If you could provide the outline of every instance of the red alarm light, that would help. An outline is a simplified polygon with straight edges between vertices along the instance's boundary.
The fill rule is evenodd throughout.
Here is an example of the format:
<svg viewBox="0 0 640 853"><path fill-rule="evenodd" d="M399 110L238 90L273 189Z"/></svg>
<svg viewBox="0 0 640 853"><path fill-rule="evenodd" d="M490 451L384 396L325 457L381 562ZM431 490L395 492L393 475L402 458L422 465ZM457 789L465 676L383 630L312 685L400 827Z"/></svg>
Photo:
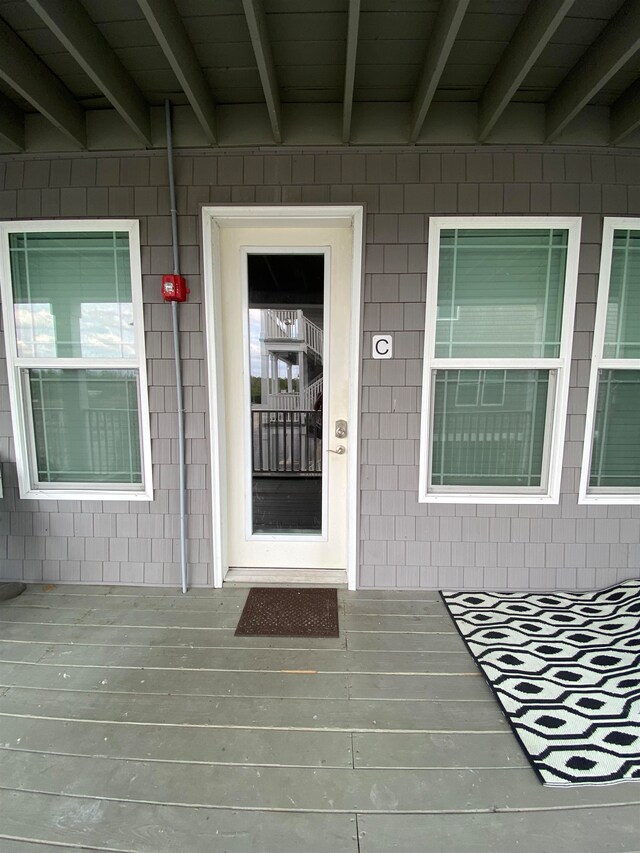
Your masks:
<svg viewBox="0 0 640 853"><path fill-rule="evenodd" d="M182 276L175 274L168 274L162 276L162 294L165 301L170 302L185 302L190 290L186 286L186 279Z"/></svg>

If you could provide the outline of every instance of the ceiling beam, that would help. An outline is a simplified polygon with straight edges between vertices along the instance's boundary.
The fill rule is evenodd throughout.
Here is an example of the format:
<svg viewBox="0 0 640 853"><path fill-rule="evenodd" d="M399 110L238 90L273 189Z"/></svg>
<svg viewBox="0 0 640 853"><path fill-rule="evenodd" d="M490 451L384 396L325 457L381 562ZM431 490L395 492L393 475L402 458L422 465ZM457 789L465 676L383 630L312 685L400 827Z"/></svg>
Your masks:
<svg viewBox="0 0 640 853"><path fill-rule="evenodd" d="M529 5L522 19L496 67L482 94L479 106L479 140L484 141L488 136L518 89L568 12L576 0L530 0Z"/></svg>
<svg viewBox="0 0 640 853"><path fill-rule="evenodd" d="M629 87L612 105L610 111L610 140L612 144L618 144L640 126L640 79Z"/></svg>
<svg viewBox="0 0 640 853"><path fill-rule="evenodd" d="M411 142L416 142L422 129L430 106L470 0L442 0L442 4L439 10L427 47L425 63L413 102L410 135Z"/></svg>
<svg viewBox="0 0 640 853"><path fill-rule="evenodd" d="M147 146L151 146L151 128L149 107L144 97L127 71L96 25L78 0L26 0L32 8L109 101L140 140Z"/></svg>
<svg viewBox="0 0 640 853"><path fill-rule="evenodd" d="M270 42L267 31L265 14L262 0L242 0L246 19L262 85L266 102L274 139L278 143L282 142L282 132L281 109L278 84Z"/></svg>
<svg viewBox="0 0 640 853"><path fill-rule="evenodd" d="M565 78L547 104L547 123L546 137L549 142L558 137L565 128L607 83L640 49L640 0L628 0Z"/></svg>
<svg viewBox="0 0 640 853"><path fill-rule="evenodd" d="M0 139L11 146L24 151L25 146L24 115L20 109L8 98L4 94L0 93Z"/></svg>
<svg viewBox="0 0 640 853"><path fill-rule="evenodd" d="M215 143L217 139L216 120L216 107L208 84L197 57L195 50L173 0L138 0L138 4L144 15L192 107L210 143Z"/></svg>
<svg viewBox="0 0 640 853"><path fill-rule="evenodd" d="M345 70L345 80L343 104L343 121L342 138L345 143L350 143L356 62L361 0L349 0Z"/></svg>
<svg viewBox="0 0 640 853"><path fill-rule="evenodd" d="M64 134L83 149L86 145L86 125L84 111L63 84L1 18L0 20L0 77Z"/></svg>

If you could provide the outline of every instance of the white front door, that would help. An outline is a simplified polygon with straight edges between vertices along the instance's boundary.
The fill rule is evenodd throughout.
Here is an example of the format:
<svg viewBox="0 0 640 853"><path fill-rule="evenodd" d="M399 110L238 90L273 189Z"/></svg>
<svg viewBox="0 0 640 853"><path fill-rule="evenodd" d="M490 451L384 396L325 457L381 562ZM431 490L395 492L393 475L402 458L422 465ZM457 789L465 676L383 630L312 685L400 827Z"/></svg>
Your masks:
<svg viewBox="0 0 640 853"><path fill-rule="evenodd" d="M223 386L220 430L224 437L220 499L226 506L226 580L346 582L353 525L355 481L349 455L355 454L353 414L357 410L353 366L354 260L354 230L351 223L293 222L280 225L273 220L257 223L253 218L221 227L216 238L218 303L219 385Z"/></svg>

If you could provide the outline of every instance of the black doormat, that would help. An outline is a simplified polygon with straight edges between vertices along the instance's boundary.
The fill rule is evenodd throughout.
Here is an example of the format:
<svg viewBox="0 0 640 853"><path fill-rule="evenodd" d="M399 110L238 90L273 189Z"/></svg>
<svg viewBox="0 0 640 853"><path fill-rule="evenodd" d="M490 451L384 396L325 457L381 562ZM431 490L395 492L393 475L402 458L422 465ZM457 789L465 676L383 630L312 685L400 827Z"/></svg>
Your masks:
<svg viewBox="0 0 640 853"><path fill-rule="evenodd" d="M597 592L502 593L498 592L441 592L457 628L497 698L539 778L546 785L564 786L576 784L595 785L630 780L640 781L640 578Z"/></svg>
<svg viewBox="0 0 640 853"><path fill-rule="evenodd" d="M251 588L235 632L235 636L263 636L331 638L339 636L337 600L337 590L325 588L309 588L303 589L266 587L268 588Z"/></svg>

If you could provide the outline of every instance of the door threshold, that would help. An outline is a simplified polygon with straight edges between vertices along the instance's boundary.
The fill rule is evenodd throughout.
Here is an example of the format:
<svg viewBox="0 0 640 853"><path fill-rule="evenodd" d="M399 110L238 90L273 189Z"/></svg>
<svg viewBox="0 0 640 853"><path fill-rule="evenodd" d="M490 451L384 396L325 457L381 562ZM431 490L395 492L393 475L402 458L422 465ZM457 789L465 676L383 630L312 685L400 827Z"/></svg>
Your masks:
<svg viewBox="0 0 640 853"><path fill-rule="evenodd" d="M223 586L238 585L267 585L271 584L284 585L325 585L347 587L347 570L297 569L276 569L242 568L233 567L229 569L223 581Z"/></svg>

